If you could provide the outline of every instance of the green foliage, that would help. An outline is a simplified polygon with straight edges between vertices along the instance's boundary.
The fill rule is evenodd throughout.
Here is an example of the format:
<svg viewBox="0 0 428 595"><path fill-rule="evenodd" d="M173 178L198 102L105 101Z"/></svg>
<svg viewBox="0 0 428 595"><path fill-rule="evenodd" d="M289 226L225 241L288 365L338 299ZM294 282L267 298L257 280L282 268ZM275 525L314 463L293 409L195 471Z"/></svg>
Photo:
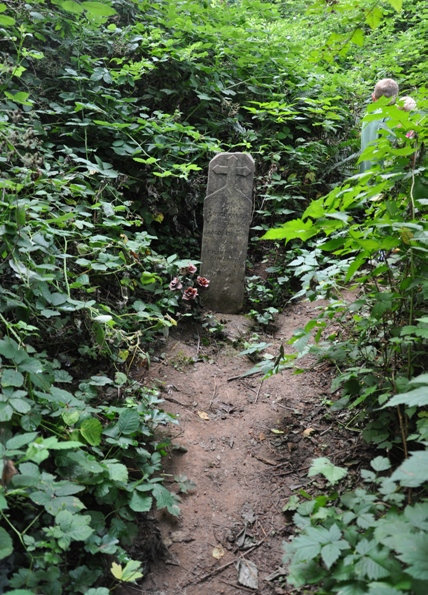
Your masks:
<svg viewBox="0 0 428 595"><path fill-rule="evenodd" d="M381 474L391 468L388 458L379 456L371 462L372 469L361 471L362 480L371 486L367 489L359 487L338 497L336 493L329 497L321 496L313 500L293 505L292 509L296 510L293 520L300 529L300 533L285 545L285 561L289 561L288 583L297 588L318 584L317 593L327 594L336 592L353 594L378 593L410 593L421 594L425 592L428 579L428 568L426 564L428 517L428 501L408 505L402 487L410 484L400 480L407 471L407 462L403 463L390 478ZM426 480L426 476L420 464L415 471L415 485L422 485ZM326 458L321 466L337 469ZM320 467L319 459L314 461L311 472ZM329 478L329 483L335 483L336 476ZM348 472L342 468L342 477Z"/></svg>

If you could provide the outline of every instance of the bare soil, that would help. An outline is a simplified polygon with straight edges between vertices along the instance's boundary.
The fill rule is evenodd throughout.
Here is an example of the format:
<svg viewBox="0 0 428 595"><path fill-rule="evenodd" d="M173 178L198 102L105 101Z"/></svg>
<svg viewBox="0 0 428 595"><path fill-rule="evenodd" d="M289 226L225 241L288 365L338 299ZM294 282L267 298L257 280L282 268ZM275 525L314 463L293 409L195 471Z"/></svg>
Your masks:
<svg viewBox="0 0 428 595"><path fill-rule="evenodd" d="M237 315L216 315L224 327L225 338L217 340L195 324L178 328L152 363L144 382L161 388L165 409L178 416L179 425L167 428L172 445L165 461L166 486L181 496L181 515L177 518L163 511L156 513L154 521L160 535L150 569L140 585L127 587L126 593L169 595L235 594L249 592L265 595L297 592L286 585L282 556L282 544L292 533L291 513L284 513L283 508L290 496L303 490L312 494L320 493L324 485L320 477L308 478L307 471L314 457L327 456L336 464L357 468L361 462L361 445L358 433L349 431L331 412L324 401L331 399L330 389L332 372L328 365L307 356L302 363L306 371L299 375L288 369L263 381L261 376L240 377L255 364L240 354L247 341L271 343L265 351L277 356L281 344L287 353L293 351L286 341L312 318L320 304L301 302L290 307L279 316L275 330L259 332L256 338L248 317Z"/></svg>

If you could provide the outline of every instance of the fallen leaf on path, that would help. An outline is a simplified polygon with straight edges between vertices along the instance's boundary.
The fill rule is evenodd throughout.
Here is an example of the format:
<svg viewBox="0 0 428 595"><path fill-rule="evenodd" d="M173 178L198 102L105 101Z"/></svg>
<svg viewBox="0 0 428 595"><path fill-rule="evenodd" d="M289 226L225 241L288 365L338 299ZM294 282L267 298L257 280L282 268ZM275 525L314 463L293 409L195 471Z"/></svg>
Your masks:
<svg viewBox="0 0 428 595"><path fill-rule="evenodd" d="M242 585L251 589L258 590L258 570L256 565L252 562L248 560L242 558L239 560L238 573L238 583Z"/></svg>
<svg viewBox="0 0 428 595"><path fill-rule="evenodd" d="M270 431L275 434L284 434L284 431L278 430L279 429L272 428Z"/></svg>
<svg viewBox="0 0 428 595"><path fill-rule="evenodd" d="M266 438L265 434L262 431L259 435L259 441L264 441Z"/></svg>
<svg viewBox="0 0 428 595"><path fill-rule="evenodd" d="M210 419L207 413L203 411L198 411L197 413L200 418L207 421L208 420Z"/></svg>
<svg viewBox="0 0 428 595"><path fill-rule="evenodd" d="M225 555L225 551L221 545L217 545L219 546L214 547L212 552L212 556L216 559L219 560Z"/></svg>
<svg viewBox="0 0 428 595"><path fill-rule="evenodd" d="M303 436L305 437L309 437L315 430L314 428L308 428L303 431Z"/></svg>

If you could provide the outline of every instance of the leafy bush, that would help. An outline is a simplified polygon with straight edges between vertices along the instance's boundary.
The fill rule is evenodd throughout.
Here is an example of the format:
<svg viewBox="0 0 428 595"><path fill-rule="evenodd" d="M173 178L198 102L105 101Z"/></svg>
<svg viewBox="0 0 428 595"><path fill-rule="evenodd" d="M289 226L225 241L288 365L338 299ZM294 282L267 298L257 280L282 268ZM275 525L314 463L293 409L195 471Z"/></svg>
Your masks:
<svg viewBox="0 0 428 595"><path fill-rule="evenodd" d="M428 582L427 552L428 544L428 501L406 504L405 487L410 485L415 488L422 486L428 479L426 471L426 452L416 451L390 476L383 475L392 466L386 457L379 456L371 461L371 469L361 471L362 480L371 486L346 492L339 497L337 493L325 494L299 504L295 500L291 508L298 508L293 519L300 533L285 545L285 561L290 562L287 582L298 588L308 585L318 585L317 593L324 594L339 592L348 595L404 594L409 592L417 595L425 593ZM328 459L314 459L309 475L324 474L331 486L347 475L347 470L333 465Z"/></svg>

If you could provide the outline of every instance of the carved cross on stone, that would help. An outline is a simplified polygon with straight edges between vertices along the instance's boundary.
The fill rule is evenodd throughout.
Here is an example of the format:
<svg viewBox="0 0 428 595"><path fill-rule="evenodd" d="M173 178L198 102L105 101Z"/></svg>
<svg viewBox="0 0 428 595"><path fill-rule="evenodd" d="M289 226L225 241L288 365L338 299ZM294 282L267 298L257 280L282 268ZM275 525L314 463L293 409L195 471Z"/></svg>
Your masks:
<svg viewBox="0 0 428 595"><path fill-rule="evenodd" d="M226 313L237 313L242 309L244 301L245 264L247 252L249 230L252 214L252 190L254 170L254 161L250 154L242 153L220 153L211 160L209 168L207 194L204 204L204 224L201 260L201 274L210 279L210 286L203 296L203 304L214 311Z"/></svg>

